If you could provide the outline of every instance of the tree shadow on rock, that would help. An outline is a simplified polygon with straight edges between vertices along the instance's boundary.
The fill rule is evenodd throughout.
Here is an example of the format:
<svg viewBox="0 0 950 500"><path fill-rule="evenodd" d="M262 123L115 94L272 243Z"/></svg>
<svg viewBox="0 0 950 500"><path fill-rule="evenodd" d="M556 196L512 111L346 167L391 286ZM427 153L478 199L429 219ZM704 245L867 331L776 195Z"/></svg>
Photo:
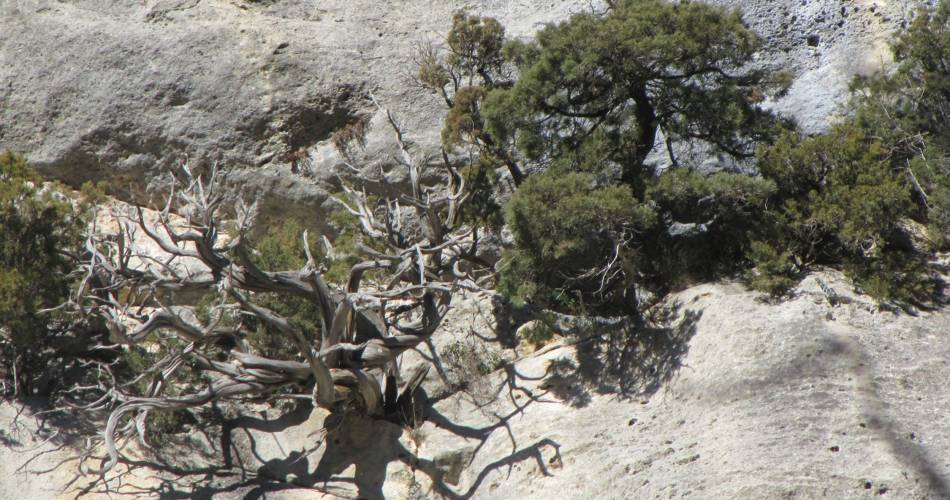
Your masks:
<svg viewBox="0 0 950 500"><path fill-rule="evenodd" d="M520 307L513 304L498 294L492 297L492 314L494 318L495 330L495 338L503 347L510 348L516 347L519 343L520 339L518 339L516 334L518 327L527 322L534 319L536 312L529 307Z"/></svg>
<svg viewBox="0 0 950 500"><path fill-rule="evenodd" d="M690 340L695 335L697 324L702 315L702 311L686 310L678 321L671 321L679 308L675 305L663 311L663 317L647 321L635 321L619 323L615 328L604 328L577 343L576 360L564 357L552 361L548 368L548 374L541 386L563 401L574 407L583 407L591 402L591 391L597 394L616 394L622 397L650 397L674 377L682 366L683 359L687 353Z"/></svg>
<svg viewBox="0 0 950 500"><path fill-rule="evenodd" d="M424 473L431 479L433 491L443 498L462 499L473 497L486 478L495 470L505 469L510 474L515 465L527 461L534 461L543 476L553 476L552 470L563 465L560 452L560 444L548 438L531 437L531 443L525 445L510 423L521 416L534 404L557 404L557 400L545 398L549 391L538 392L524 382L540 382L544 376L532 376L521 372L516 365L508 363L501 368L503 374L492 391L481 398L471 398L470 402L488 422L475 425L468 425L453 421L435 406L438 400L427 401L424 420L460 439L459 449L447 449L433 458L422 458L407 452L399 455L400 459L414 470ZM504 453L476 471L469 468L496 432L506 437L510 448ZM467 488L460 488L460 474L464 471L470 480Z"/></svg>
<svg viewBox="0 0 950 500"><path fill-rule="evenodd" d="M853 392L855 407L861 419L858 425L887 446L888 454L916 475L916 481L929 489L934 498L950 498L950 478L941 465L939 458L944 451L925 446L907 426L894 416L893 403L882 398L881 383L887 377L872 354L855 338L829 331L819 324L810 327L820 334L816 343L803 343L798 352L781 365L772 367L768 377L753 381L743 380L741 391L746 394L776 393L791 385L798 385L807 380L830 380L844 375L834 373L843 369Z"/></svg>
<svg viewBox="0 0 950 500"><path fill-rule="evenodd" d="M550 362L547 372L547 376L540 386L561 401L574 408L582 408L587 406L592 400L590 392L574 360L565 357L561 357Z"/></svg>
<svg viewBox="0 0 950 500"><path fill-rule="evenodd" d="M137 484L133 481L105 482L98 479L72 492L80 495L106 495L117 494L175 499L209 499L224 496L252 499L265 498L273 492L316 492L344 498L381 499L386 497L385 482L393 477L392 464L401 463L410 471L425 474L431 482L433 491L444 498L468 498L474 495L484 480L492 471L530 460L536 461L546 476L553 463L560 464L559 444L544 438L527 446L519 446L507 421L524 410L529 402L496 419L494 423L480 428L457 425L430 407L412 410L413 414L427 417L437 426L463 438L467 445L464 450L449 450L434 457L425 457L409 449L401 439L405 427L386 420L352 414L327 416L322 429L303 441L282 439L286 446L275 458L273 450L265 454L259 441L303 423L310 418L314 406L303 402L295 409L276 418L245 416L224 420L221 429L219 462L202 465L182 465L183 460L135 460L121 457L120 462L129 469L143 469L150 480L145 484ZM504 429L512 439L512 451L477 471L467 470L474 456L493 433ZM463 492L459 488L462 472L474 479ZM429 405L429 400L421 393L416 404ZM546 450L554 450L553 458L545 459ZM473 448L469 445L474 438L479 444Z"/></svg>

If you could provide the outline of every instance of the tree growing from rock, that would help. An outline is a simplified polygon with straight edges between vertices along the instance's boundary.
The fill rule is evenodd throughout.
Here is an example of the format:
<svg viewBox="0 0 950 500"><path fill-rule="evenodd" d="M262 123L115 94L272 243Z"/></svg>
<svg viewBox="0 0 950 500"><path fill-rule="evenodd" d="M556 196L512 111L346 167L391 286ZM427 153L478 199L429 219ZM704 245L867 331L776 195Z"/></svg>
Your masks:
<svg viewBox="0 0 950 500"><path fill-rule="evenodd" d="M224 224L224 201L217 189L222 179L215 168L203 177L184 167L155 222L139 208L117 216L120 231L89 237L86 246L90 258L85 264L76 305L82 315L104 318L114 344L98 346L102 349L158 353L149 364L124 375L115 361L101 361L95 382L83 388L85 408L110 410L104 434L108 470L119 461L119 438L137 434L144 442L149 413L173 411L207 405L218 400L273 399L307 390L315 405L337 413L354 412L398 420L428 370L400 374L398 356L436 333L456 289L476 287L475 240L472 229L461 224L460 211L467 201L462 178L444 154L442 160L447 186L425 187L421 183L422 170L434 167L416 153L389 112L380 108L396 137L402 167L409 171L410 191L399 196L374 200L357 187L346 187L337 203L357 221L365 239L356 245L362 259L350 267L345 284L337 286L324 279L328 259L334 253L327 239L319 251L306 231L301 236L307 262L302 268L270 272L259 267L248 242L257 211L254 204L237 203L234 224ZM267 305L275 302L264 297L282 296L309 303L317 313L319 329L308 331ZM285 357L268 357L247 340L258 329L294 347ZM137 232L158 249L150 252L133 243ZM170 210L177 206L184 219L177 219ZM193 297L211 297L198 307Z"/></svg>
<svg viewBox="0 0 950 500"><path fill-rule="evenodd" d="M519 76L511 85L494 87L479 99L479 120L467 120L522 163L525 171L537 172L513 194L504 216L515 237L515 248L507 253L501 275L502 290L512 298L563 310L609 311L635 314L640 307L637 289L652 287L661 292L695 277L703 278L735 268L749 243L745 233L773 186L739 173L722 172L712 176L691 169L697 166L676 157L673 141L688 142L741 161L753 157L757 143L770 139L782 123L759 105L769 92L781 92L785 78L767 71L749 69L760 40L746 28L739 13L693 2L671 3L654 0L614 1L606 13L583 13L541 30L532 41L510 43L503 52ZM663 136L666 154L674 168L660 175L648 160ZM612 214L609 222L582 221L585 214ZM583 207L568 208L578 195L584 200ZM539 227L546 218L557 219L555 224ZM573 173L587 173L582 183ZM564 265L551 267L552 258Z"/></svg>
<svg viewBox="0 0 950 500"><path fill-rule="evenodd" d="M739 158L752 157L757 142L767 138L776 126L775 118L758 105L770 90L780 90L784 79L767 71L748 69L760 42L756 34L746 28L738 11L729 11L696 2L669 3L657 0L629 0L616 3L606 14L580 13L563 22L543 28L531 42L508 44L505 53L520 75L511 88L498 88L485 99L483 114L488 132L497 142L514 144L528 160L551 166L616 175L640 195L651 172L645 163L662 130L668 146L676 140L704 141L714 150Z"/></svg>
<svg viewBox="0 0 950 500"><path fill-rule="evenodd" d="M906 32L899 35L892 47L895 60L899 62L895 72L856 79L853 88L858 92L853 107L855 111L855 125L867 131L887 146L894 173L911 188L919 219L929 226L929 239L935 248L950 248L950 142L950 129L947 125L950 114L950 65L950 1L941 1L935 6L922 8Z"/></svg>
<svg viewBox="0 0 950 500"><path fill-rule="evenodd" d="M771 210L750 256L760 269L751 282L759 289L784 293L811 264L840 265L864 292L889 305L931 307L944 300L939 261L933 251L947 248L950 225L950 132L946 122L950 90L950 24L950 2L943 1L934 7L923 8L905 33L900 34L892 47L898 65L894 72L856 78L852 86L855 93L850 106L851 115L825 133L811 138L788 132L759 152L758 165L762 175L776 184L777 189L770 197Z"/></svg>

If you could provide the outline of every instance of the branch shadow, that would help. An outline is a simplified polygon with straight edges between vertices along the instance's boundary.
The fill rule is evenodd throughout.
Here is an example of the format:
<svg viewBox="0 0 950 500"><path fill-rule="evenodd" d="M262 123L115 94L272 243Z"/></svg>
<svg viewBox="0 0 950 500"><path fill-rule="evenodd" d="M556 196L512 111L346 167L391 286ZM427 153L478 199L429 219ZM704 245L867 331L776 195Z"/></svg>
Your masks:
<svg viewBox="0 0 950 500"><path fill-rule="evenodd" d="M335 495L331 488L326 490L293 481L308 468L308 458L323 442L318 438L316 446L291 450L283 460L266 459L258 449L257 439L251 431L265 433L277 433L302 424L308 419L313 409L310 401L302 401L289 411L274 418L268 417L266 413L259 417L244 415L227 419L217 406L212 407L212 416L207 416L202 426L195 426L187 436L177 436L178 449L184 447L189 456L184 457L171 450L153 450L147 459L133 459L123 456L119 461L125 469L103 477L93 477L92 481L69 491L77 496L118 494L176 499L209 499L224 493L242 494L245 498L259 498L267 492L301 486ZM258 464L244 463L235 436L239 432L245 438L247 451ZM192 455L202 455L202 451L188 445L203 439L212 448L201 457L203 464L195 466ZM147 483L122 479L135 473Z"/></svg>
<svg viewBox="0 0 950 500"><path fill-rule="evenodd" d="M433 490L444 498L455 499L468 499L474 495L489 474L497 469L507 467L509 472L518 463L533 459L536 463L544 476L552 476L549 465L561 464L560 446L557 442L545 438L523 448L515 450L510 454L487 465L480 470L468 488L461 492L455 491L450 485L455 484L456 480L449 477L451 472L440 466L435 460L423 459L407 454L403 460L403 462L415 469L423 472L432 480ZM548 447L554 449L554 456L545 461L542 450Z"/></svg>
<svg viewBox="0 0 950 500"><path fill-rule="evenodd" d="M548 367L548 373L541 387L548 390L557 398L575 408L587 406L592 401L592 393L601 395L612 394L625 398L650 397L674 378L683 366L683 361L702 315L702 311L686 310L678 321L672 321L679 309L675 304L663 313L663 318L653 321L641 321L624 324L614 329L607 329L577 343L575 360L566 356L553 360Z"/></svg>
<svg viewBox="0 0 950 500"><path fill-rule="evenodd" d="M447 462L439 457L427 458L409 450L402 440L405 427L386 420L353 414L329 415L323 422L325 433L308 443L296 443L279 458L265 458L267 454L258 451L258 439L300 425L309 419L314 408L309 402L300 402L295 409L276 418L243 415L220 421L219 452L216 462L202 466L189 466L162 459L137 460L120 459L127 475L136 469L151 480L145 485L114 476L110 481L96 480L73 491L77 496L119 494L177 499L209 499L227 494L249 499L265 498L269 493L281 491L311 491L345 498L380 499L387 497L384 487L390 465L397 462L426 475L431 482L433 492L446 498L471 498L492 470L512 467L519 462L534 460L544 475L551 475L551 465L560 465L560 445L549 439L542 439L520 448L508 421L522 413L529 404L546 401L516 380L525 377L513 366L505 369L506 377L499 385L497 393L500 399L506 393L515 406L503 415L494 414L494 423L481 428L456 424L436 409L421 389L414 403L423 406L418 413L438 427L468 442L475 439L479 444L458 460ZM511 452L477 471L470 471L474 479L464 491L458 491L460 475L491 436L503 429L511 439ZM238 434L245 442L244 461L238 451ZM544 459L546 449L555 450L551 460Z"/></svg>

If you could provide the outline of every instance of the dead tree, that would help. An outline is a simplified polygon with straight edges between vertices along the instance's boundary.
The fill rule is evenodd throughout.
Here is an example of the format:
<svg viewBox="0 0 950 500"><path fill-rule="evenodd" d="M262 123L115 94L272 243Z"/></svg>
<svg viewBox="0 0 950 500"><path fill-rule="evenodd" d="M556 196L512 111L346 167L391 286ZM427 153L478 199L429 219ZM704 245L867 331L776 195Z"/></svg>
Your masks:
<svg viewBox="0 0 950 500"><path fill-rule="evenodd" d="M115 344L102 349L120 349L122 344L153 346L170 340L166 356L130 381L116 380L110 363L101 363L98 380L90 389L97 395L82 408L110 410L103 437L109 458L101 472L111 469L119 459L119 441L137 435L144 443L148 411L193 408L219 400L268 399L287 387L310 387L314 404L333 412L358 412L379 417L392 413L419 386L427 370L401 375L397 361L401 353L417 346L436 332L458 288L479 288L475 278L480 271L474 256L478 239L477 228L464 227L459 213L467 199L464 182L443 151L441 161L446 185L428 188L420 183L422 169L434 166L408 143L390 112L379 107L399 146L399 163L408 170L410 193L373 202L359 186L360 178L337 200L341 208L358 217L361 231L376 243L359 247L365 259L352 267L344 287L332 285L322 278L323 264L314 257L306 232L302 235L308 262L302 269L270 272L255 266L246 243L255 218L256 204L237 203L234 210L235 228L222 235L223 196L219 192L221 177L215 168L204 178L183 167L156 222L150 223L140 207L116 216L121 229L113 234L93 234L85 244L89 256L75 302L80 314L103 317ZM242 322L228 326L220 320L226 313L240 317L250 316L296 345L296 359L271 359L254 352L245 340ZM258 304L254 297L263 292L302 297L319 309L322 325L319 332L304 332L282 315ZM211 321L200 321L193 305L169 305L174 297L186 294L217 294L225 299L211 311ZM211 383L200 389L185 385L176 387L175 373L186 363L209 376ZM137 234L146 236L160 251L146 252L132 243ZM131 382L148 382L145 394L130 392Z"/></svg>

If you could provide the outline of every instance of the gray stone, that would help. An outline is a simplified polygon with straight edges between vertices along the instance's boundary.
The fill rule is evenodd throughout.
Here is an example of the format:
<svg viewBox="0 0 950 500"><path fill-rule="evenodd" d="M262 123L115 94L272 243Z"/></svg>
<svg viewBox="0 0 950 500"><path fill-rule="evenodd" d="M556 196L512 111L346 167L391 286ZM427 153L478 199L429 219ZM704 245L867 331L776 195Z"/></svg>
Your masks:
<svg viewBox="0 0 950 500"><path fill-rule="evenodd" d="M410 86L412 46L426 39L437 40L450 26L452 12L462 7L500 17L514 36L530 34L542 23L562 18L588 6L566 1L542 2L379 2L370 0L314 2L295 0L252 2L244 0L119 0L111 2L88 0L4 0L0 9L0 148L21 151L46 175L76 185L88 180L109 180L122 199L148 202L146 192L163 171L187 160L194 169L218 161L228 173L232 196L263 196L272 213L292 213L300 217L319 215L341 161L327 141L332 133L359 115L376 111L367 97L371 92L399 117L412 141L431 146L437 143L442 106L439 99ZM391 164L393 140L381 126L367 147L378 162ZM314 179L292 173L290 153L305 150Z"/></svg>
<svg viewBox="0 0 950 500"><path fill-rule="evenodd" d="M712 4L741 9L749 26L763 38L763 49L755 63L771 69L789 72L796 78L786 97L770 104L776 111L793 116L806 132L819 132L827 129L840 113L842 104L847 100L848 85L855 75L866 75L888 68L893 61L888 46L894 30L909 22L918 7L929 3L924 1L875 2L871 0L860 0L851 2L783 0L709 0Z"/></svg>
<svg viewBox="0 0 950 500"><path fill-rule="evenodd" d="M574 12L603 7L599 2L557 0L549 1L454 0L445 2L336 0L315 3L302 0L249 1L245 0L1 0L0 5L0 148L21 151L47 175L77 185L86 180L108 180L122 199L149 202L148 188L158 189L162 172L186 160L196 169L216 161L227 171L231 197L263 197L264 216L291 214L321 223L328 192L338 189L337 175L346 170L328 140L333 131L359 115L376 112L367 97L371 92L402 121L409 139L429 150L435 149L443 106L440 99L410 85L412 46L424 40L439 41L449 28L452 11L461 8L500 19L512 37L528 37L545 23L562 20ZM778 0L715 1L723 5L742 8L751 27L761 34L765 44L756 64L792 72L797 77L787 97L770 104L777 110L795 116L806 131L825 129L844 99L851 75L875 71L890 59L885 44L891 29L907 19L917 2L887 2L875 7L866 0L857 2ZM370 171L392 170L393 139L377 117L363 159Z"/></svg>

